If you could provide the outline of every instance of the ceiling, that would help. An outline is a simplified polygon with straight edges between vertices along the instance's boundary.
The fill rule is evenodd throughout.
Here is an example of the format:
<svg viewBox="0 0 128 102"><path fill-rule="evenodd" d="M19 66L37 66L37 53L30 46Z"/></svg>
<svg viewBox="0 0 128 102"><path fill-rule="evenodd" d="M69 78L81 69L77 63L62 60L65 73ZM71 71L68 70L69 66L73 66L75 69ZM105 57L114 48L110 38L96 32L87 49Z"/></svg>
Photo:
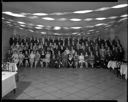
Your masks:
<svg viewBox="0 0 128 102"><path fill-rule="evenodd" d="M66 27L78 27L93 26L100 23L105 23L112 22L115 20L119 19L120 18L114 19L96 20L84 21L84 19L91 18L95 19L96 18L103 17L107 18L113 16L118 16L123 15L127 13L127 7L114 9L115 8L101 11L94 11L100 8L106 7L110 7L121 4L127 4L127 0L118 0L118 2L3 2L2 5L2 11L5 12L7 11L19 14L20 13L30 13L25 17L18 17L10 16L6 14L3 14L2 17L4 17L6 19L10 19L16 22L17 21L25 22L26 24L29 23L33 24L34 26L39 25L55 27L55 26ZM35 16L35 18L30 18L34 16L30 15L35 13L45 13L49 15L41 16ZM93 10L93 12L87 13L72 13L75 11L80 11L83 10ZM43 17L47 17L54 18L54 20L46 20L41 18ZM72 17L73 18L81 19L81 21L71 21ZM58 11L59 13L63 13L62 15L57 15ZM63 18L67 20L60 20L58 19L62 19ZM65 13L66 11L66 14L63 14Z"/></svg>

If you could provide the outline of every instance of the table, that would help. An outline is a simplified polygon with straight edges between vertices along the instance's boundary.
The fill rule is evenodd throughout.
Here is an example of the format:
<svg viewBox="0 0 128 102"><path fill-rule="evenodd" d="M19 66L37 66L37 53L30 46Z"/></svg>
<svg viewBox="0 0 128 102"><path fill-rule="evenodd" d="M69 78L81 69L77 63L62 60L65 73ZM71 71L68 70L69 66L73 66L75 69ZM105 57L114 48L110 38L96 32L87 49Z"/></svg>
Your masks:
<svg viewBox="0 0 128 102"><path fill-rule="evenodd" d="M2 97L3 97L7 94L18 87L16 85L15 74L16 76L17 72L9 72L3 71L2 74Z"/></svg>
<svg viewBox="0 0 128 102"><path fill-rule="evenodd" d="M115 68L119 68L121 63L117 61L109 61L107 66L108 68L112 68L114 71Z"/></svg>
<svg viewBox="0 0 128 102"><path fill-rule="evenodd" d="M127 65L128 64L125 63L121 64L120 71L121 76L124 75L125 75L125 79L127 80Z"/></svg>

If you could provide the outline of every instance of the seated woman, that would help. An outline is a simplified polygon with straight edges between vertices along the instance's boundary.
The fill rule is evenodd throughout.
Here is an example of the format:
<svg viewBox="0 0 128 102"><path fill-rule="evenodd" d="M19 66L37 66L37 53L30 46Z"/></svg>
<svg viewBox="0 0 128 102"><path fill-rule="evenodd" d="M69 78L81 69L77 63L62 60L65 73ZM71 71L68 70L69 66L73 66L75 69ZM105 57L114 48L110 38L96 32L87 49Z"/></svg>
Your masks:
<svg viewBox="0 0 128 102"><path fill-rule="evenodd" d="M60 53L60 51L58 51L57 60L56 64L57 63L58 63L57 68L61 68L62 66L62 57Z"/></svg>
<svg viewBox="0 0 128 102"><path fill-rule="evenodd" d="M84 65L85 61L83 53L81 53L79 57L79 62L80 68L83 68L83 63Z"/></svg>
<svg viewBox="0 0 128 102"><path fill-rule="evenodd" d="M38 51L36 51L35 56L35 69L40 59L40 55Z"/></svg>
<svg viewBox="0 0 128 102"><path fill-rule="evenodd" d="M62 63L63 67L67 67L68 63L68 56L66 52L64 51L62 54Z"/></svg>
<svg viewBox="0 0 128 102"><path fill-rule="evenodd" d="M45 56L45 58L46 68L47 68L50 62L50 55L51 57L50 52L47 52Z"/></svg>
<svg viewBox="0 0 128 102"><path fill-rule="evenodd" d="M103 69L106 65L105 66L105 61L106 57L105 59L106 55L106 51L103 45L101 45L100 54L101 57L100 62L101 67L103 67Z"/></svg>
<svg viewBox="0 0 128 102"><path fill-rule="evenodd" d="M26 50L24 54L24 62L23 60L25 67L27 67L29 66L29 54L27 50Z"/></svg>
<svg viewBox="0 0 128 102"><path fill-rule="evenodd" d="M89 62L92 68L94 68L94 56L92 51L91 50L89 58Z"/></svg>
<svg viewBox="0 0 128 102"><path fill-rule="evenodd" d="M34 63L35 54L32 50L29 57L29 59L31 68L32 68Z"/></svg>
<svg viewBox="0 0 128 102"><path fill-rule="evenodd" d="M23 62L24 56L20 50L19 57L19 67L22 66L23 66Z"/></svg>
<svg viewBox="0 0 128 102"><path fill-rule="evenodd" d="M74 61L73 56L72 54L69 54L68 59L68 65L69 69L71 66L73 69L74 65Z"/></svg>
<svg viewBox="0 0 128 102"><path fill-rule="evenodd" d="M79 57L78 59L79 55L78 57L77 52L75 52L74 59L74 64L75 68L79 68L78 67Z"/></svg>
<svg viewBox="0 0 128 102"><path fill-rule="evenodd" d="M94 63L95 61L95 67L100 67L100 55L98 51L96 51L95 54L95 58Z"/></svg>
<svg viewBox="0 0 128 102"><path fill-rule="evenodd" d="M11 62L12 61L11 56L12 58L11 50L9 49L6 55L6 60L7 62Z"/></svg>
<svg viewBox="0 0 128 102"><path fill-rule="evenodd" d="M43 50L41 53L40 59L40 63L41 67L44 67L45 58L45 54Z"/></svg>
<svg viewBox="0 0 128 102"><path fill-rule="evenodd" d="M19 56L17 52L18 51L14 51L13 55L12 56L13 62L16 63L16 66L19 62Z"/></svg>
<svg viewBox="0 0 128 102"><path fill-rule="evenodd" d="M88 62L89 56L87 50L85 53L85 65L87 69L88 67Z"/></svg>

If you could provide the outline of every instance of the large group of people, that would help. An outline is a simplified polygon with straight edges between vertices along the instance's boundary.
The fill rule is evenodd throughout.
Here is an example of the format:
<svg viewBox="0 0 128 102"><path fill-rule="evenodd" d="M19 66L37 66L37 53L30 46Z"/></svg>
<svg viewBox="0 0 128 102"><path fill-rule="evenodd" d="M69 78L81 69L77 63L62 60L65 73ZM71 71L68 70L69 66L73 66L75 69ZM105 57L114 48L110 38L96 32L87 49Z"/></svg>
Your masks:
<svg viewBox="0 0 128 102"><path fill-rule="evenodd" d="M30 37L12 36L9 41L10 47L7 54L6 55L6 60L9 62L14 62L16 63L18 67L29 67L34 68L32 67L38 68L36 67L47 68L49 67L54 68L102 68L100 67L106 68L107 64L110 60L122 61L124 56L124 51L122 46L118 38L112 39L114 40L108 39L103 39L99 36L96 38L92 38L86 37L88 38L82 37L65 37L67 38L61 37L53 37L55 36L38 38L34 37Z"/></svg>

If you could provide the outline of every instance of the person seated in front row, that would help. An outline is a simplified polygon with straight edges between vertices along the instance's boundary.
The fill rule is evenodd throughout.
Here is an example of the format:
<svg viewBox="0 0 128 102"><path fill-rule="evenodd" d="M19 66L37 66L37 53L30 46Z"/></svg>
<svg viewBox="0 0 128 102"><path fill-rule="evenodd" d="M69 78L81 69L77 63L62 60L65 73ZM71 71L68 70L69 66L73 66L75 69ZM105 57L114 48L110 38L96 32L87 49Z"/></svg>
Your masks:
<svg viewBox="0 0 128 102"><path fill-rule="evenodd" d="M58 65L57 67L60 68L62 67L62 57L60 51L58 51L57 59Z"/></svg>
<svg viewBox="0 0 128 102"><path fill-rule="evenodd" d="M89 56L87 50L85 53L85 67L88 68L88 62Z"/></svg>
<svg viewBox="0 0 128 102"><path fill-rule="evenodd" d="M48 68L50 61L50 56L51 58L50 52L47 52L45 58L46 68Z"/></svg>
<svg viewBox="0 0 128 102"><path fill-rule="evenodd" d="M68 59L68 65L69 69L71 66L73 69L74 65L74 61L73 56L72 54L69 54Z"/></svg>
<svg viewBox="0 0 128 102"><path fill-rule="evenodd" d="M20 50L19 57L19 67L23 66L23 62L24 56Z"/></svg>
<svg viewBox="0 0 128 102"><path fill-rule="evenodd" d="M76 53L78 52L75 52L74 59L74 64L75 68L78 68L79 58L78 54Z"/></svg>
<svg viewBox="0 0 128 102"><path fill-rule="evenodd" d="M92 51L90 53L89 59L89 63L93 69L94 67L94 55Z"/></svg>
<svg viewBox="0 0 128 102"><path fill-rule="evenodd" d="M40 63L42 69L44 66L45 58L45 54L43 50L42 50L40 58Z"/></svg>
<svg viewBox="0 0 128 102"><path fill-rule="evenodd" d="M38 63L40 59L40 55L38 51L36 51L35 56L35 68L36 68Z"/></svg>
<svg viewBox="0 0 128 102"><path fill-rule="evenodd" d="M96 51L95 53L95 57L94 64L95 62L95 67L100 68L100 55L98 51Z"/></svg>
<svg viewBox="0 0 128 102"><path fill-rule="evenodd" d="M34 63L35 59L34 61L35 57L35 54L32 50L29 56L29 58L31 69L33 67Z"/></svg>
<svg viewBox="0 0 128 102"><path fill-rule="evenodd" d="M83 66L85 63L85 61L83 53L81 53L79 57L79 62L80 68L83 68Z"/></svg>

